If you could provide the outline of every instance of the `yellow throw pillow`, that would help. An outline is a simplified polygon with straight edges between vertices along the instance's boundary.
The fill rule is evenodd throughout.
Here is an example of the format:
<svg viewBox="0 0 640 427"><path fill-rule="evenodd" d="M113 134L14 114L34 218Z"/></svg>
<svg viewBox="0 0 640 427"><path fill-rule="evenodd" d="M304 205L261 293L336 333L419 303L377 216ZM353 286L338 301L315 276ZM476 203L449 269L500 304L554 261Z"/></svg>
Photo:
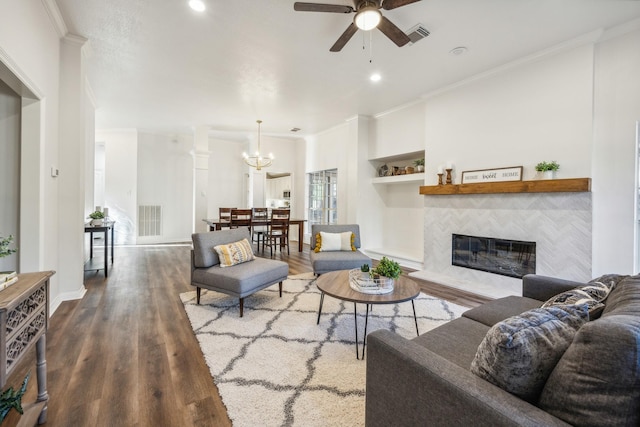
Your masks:
<svg viewBox="0 0 640 427"><path fill-rule="evenodd" d="M255 259L251 246L246 238L240 241L224 245L218 245L213 248L217 253L220 260L220 267L227 267L250 261Z"/></svg>
<svg viewBox="0 0 640 427"><path fill-rule="evenodd" d="M341 251L355 251L356 249L354 245L355 239L355 234L351 232L334 233L320 232L316 234L316 246L314 250L316 252Z"/></svg>

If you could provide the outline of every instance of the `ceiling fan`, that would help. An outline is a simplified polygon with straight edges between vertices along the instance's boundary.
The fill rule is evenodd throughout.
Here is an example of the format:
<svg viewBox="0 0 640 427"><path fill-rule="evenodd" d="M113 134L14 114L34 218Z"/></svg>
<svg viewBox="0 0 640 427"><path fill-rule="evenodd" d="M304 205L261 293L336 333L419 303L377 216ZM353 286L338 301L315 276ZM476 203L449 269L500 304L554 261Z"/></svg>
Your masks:
<svg viewBox="0 0 640 427"><path fill-rule="evenodd" d="M393 23L381 14L380 9L390 10L416 2L421 0L353 0L355 8L348 5L337 5L317 3L295 2L294 7L295 11L318 12L345 13L356 13L354 20L342 35L338 39L330 49L331 52L339 52L359 29L367 31L377 28L399 47L403 46L410 41L409 37Z"/></svg>

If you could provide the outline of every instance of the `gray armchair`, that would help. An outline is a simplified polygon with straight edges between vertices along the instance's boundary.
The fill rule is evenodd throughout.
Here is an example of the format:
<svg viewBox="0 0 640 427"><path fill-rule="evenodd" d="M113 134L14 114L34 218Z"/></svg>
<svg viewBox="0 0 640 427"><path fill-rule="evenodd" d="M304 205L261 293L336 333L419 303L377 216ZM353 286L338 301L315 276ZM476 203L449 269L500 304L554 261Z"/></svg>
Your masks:
<svg viewBox="0 0 640 427"><path fill-rule="evenodd" d="M229 267L221 267L218 255L213 248L218 245L236 242L245 238L250 241L250 233L245 227L241 228L192 234L193 248L191 255L191 284L197 288L197 303L200 304L201 289L207 289L238 297L240 305L240 317L243 316L244 301L245 297L274 284L279 283L280 293L282 297L282 284L288 275L288 264L277 260L259 258Z"/></svg>
<svg viewBox="0 0 640 427"><path fill-rule="evenodd" d="M355 234L354 246L358 249L361 247L359 225L355 224L335 225L325 225L315 224L311 226L310 253L310 259L314 273L318 275L332 271L360 268L364 264L372 265L370 258L358 250L354 251L345 251L315 252L316 242L316 235L320 232L336 233L347 232L351 232Z"/></svg>

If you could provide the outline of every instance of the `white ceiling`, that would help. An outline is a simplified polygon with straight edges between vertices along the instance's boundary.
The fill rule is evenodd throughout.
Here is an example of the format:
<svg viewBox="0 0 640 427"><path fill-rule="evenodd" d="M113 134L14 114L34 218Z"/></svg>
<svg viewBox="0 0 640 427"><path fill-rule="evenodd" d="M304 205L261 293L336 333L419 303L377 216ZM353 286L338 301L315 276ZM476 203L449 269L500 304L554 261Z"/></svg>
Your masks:
<svg viewBox="0 0 640 427"><path fill-rule="evenodd" d="M640 17L640 1L606 0L426 0L382 13L405 32L418 23L424 24L432 34L413 45L398 48L378 30L368 33L358 32L340 53L332 53L328 50L351 22L353 14L294 12L292 0L204 0L208 9L202 14L192 11L184 0L56 0L70 32L89 38L91 50L87 71L97 104L96 125L99 129L116 128L136 128L161 132L191 132L194 126L208 125L213 135L230 139L256 130L255 119L261 119L264 134L298 136L316 133L341 123L357 114L374 115L407 103L437 89L598 29L605 29ZM467 53L458 57L448 52L457 46L467 46ZM373 83L367 78L374 70L382 75L381 82ZM351 4L349 0L319 0L320 3ZM293 127L302 128L297 135L288 131Z"/></svg>

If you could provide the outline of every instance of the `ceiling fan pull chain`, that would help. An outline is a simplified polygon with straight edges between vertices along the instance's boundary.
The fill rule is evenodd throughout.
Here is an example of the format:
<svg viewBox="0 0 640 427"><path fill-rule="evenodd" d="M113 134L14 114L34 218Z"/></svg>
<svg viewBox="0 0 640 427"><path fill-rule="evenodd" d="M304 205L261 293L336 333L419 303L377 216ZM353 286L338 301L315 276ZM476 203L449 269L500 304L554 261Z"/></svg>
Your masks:
<svg viewBox="0 0 640 427"><path fill-rule="evenodd" d="M373 58L373 39L372 32L369 32L370 40L369 39L370 49L370 56L369 61L371 65Z"/></svg>

